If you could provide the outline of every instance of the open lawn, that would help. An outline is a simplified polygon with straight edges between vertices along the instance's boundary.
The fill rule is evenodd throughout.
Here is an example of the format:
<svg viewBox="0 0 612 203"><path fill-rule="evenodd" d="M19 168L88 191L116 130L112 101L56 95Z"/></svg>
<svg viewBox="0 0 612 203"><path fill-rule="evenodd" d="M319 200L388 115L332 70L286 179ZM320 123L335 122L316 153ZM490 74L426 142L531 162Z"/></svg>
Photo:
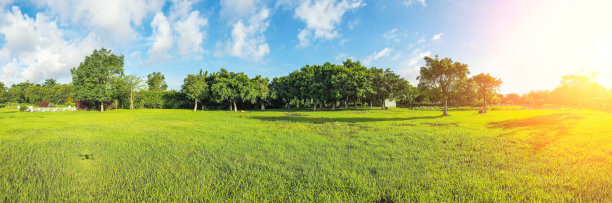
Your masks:
<svg viewBox="0 0 612 203"><path fill-rule="evenodd" d="M0 109L0 201L153 201L191 200L270 201L343 201L360 202L383 201L523 201L612 201L612 114L593 111L560 111L547 110L491 111L485 115L469 112L450 112L451 116L440 117L441 112L395 109L391 110L335 111L251 111L247 112L170 110L116 110L105 112L53 112L27 113Z"/></svg>

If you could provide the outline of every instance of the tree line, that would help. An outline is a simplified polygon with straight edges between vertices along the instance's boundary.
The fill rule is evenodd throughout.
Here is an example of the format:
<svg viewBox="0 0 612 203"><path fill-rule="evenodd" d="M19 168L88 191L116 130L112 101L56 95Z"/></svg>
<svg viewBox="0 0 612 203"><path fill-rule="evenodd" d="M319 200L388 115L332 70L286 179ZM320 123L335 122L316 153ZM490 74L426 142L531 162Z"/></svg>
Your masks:
<svg viewBox="0 0 612 203"><path fill-rule="evenodd" d="M415 105L444 105L443 115L447 115L447 106L481 106L484 114L488 105L536 105L555 104L569 106L589 106L596 107L610 103L612 92L592 80L593 75L569 75L562 78L559 86L551 91L533 91L523 95L513 94L502 95L497 92L502 83L501 79L482 73L469 77L468 65L449 58L431 57L424 57L425 65L421 67L417 87L389 69L363 66L359 61L346 60L341 64L334 64L327 62L321 65L307 65L284 76L269 79L258 75L252 78L241 72L237 73L222 69L217 72L200 71L186 76L180 90L168 90L164 75L158 72L151 73L145 78L124 73L124 56L112 54L110 50L100 49L87 56L78 66L71 69L72 82L68 84L60 84L51 78L38 85L27 81L6 87L0 81L0 103L30 103L47 102L53 105L76 105L82 109L96 109L100 110L116 108L132 109L137 108L160 108L227 109L235 111L239 109L294 108L328 109L333 110L340 108L358 108L362 106L378 106L385 110L385 101L393 100L404 106Z"/></svg>

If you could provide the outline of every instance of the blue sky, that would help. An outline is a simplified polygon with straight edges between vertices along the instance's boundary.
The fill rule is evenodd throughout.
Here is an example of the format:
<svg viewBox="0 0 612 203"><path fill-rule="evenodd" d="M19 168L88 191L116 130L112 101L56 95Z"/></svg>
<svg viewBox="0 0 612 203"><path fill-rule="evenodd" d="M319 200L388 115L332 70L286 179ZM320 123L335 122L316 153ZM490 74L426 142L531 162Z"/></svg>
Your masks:
<svg viewBox="0 0 612 203"><path fill-rule="evenodd" d="M340 63L347 58L361 61L365 65L392 69L416 85L416 78L423 57L439 54L468 64L473 74L484 72L503 78L502 92L523 93L533 89L553 89L562 75L594 71L599 73L598 81L608 87L612 84L612 67L607 59L611 57L612 33L604 24L609 24L611 5L606 1L591 1L587 3L568 0L535 2L524 0L513 1L389 0L384 1L352 0L267 1L261 0L226 0L218 1L200 0L135 0L131 1L109 0L101 1L55 0L22 1L0 0L0 80L8 85L24 81L40 82L47 78L53 78L65 83L70 81L69 69L76 66L95 49L104 47L126 57L126 73L144 76L154 71L163 72L171 89L179 89L184 77L199 70L216 71L223 67L231 71L244 72L251 76L260 75L268 77L282 76L307 64Z"/></svg>

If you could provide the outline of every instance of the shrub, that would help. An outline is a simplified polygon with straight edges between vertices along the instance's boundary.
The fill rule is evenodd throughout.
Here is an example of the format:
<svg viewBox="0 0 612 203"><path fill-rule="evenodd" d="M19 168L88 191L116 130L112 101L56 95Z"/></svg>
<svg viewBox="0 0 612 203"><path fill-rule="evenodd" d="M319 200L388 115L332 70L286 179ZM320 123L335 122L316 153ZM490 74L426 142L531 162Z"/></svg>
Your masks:
<svg viewBox="0 0 612 203"><path fill-rule="evenodd" d="M135 103L140 104L139 107L146 108L155 108L160 109L162 108L164 104L163 95L164 91L156 91L144 90L136 93L134 104Z"/></svg>
<svg viewBox="0 0 612 203"><path fill-rule="evenodd" d="M48 107L49 103L50 102L45 101L43 102L38 102L37 105L39 107Z"/></svg>
<svg viewBox="0 0 612 203"><path fill-rule="evenodd" d="M163 104L163 108L170 109L188 108L191 107L192 109L192 104L183 93L178 91L171 90L169 91L165 91L162 97L164 101Z"/></svg>
<svg viewBox="0 0 612 203"><path fill-rule="evenodd" d="M29 107L30 106L20 106L20 108L18 110L21 112L25 112Z"/></svg>

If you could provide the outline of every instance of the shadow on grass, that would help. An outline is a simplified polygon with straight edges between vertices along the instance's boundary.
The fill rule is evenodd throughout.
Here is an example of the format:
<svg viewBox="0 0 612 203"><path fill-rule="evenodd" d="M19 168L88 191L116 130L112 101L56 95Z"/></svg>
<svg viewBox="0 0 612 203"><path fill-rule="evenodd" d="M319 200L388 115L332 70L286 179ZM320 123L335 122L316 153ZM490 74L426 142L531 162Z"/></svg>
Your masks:
<svg viewBox="0 0 612 203"><path fill-rule="evenodd" d="M494 128L510 130L514 132L523 131L528 131L531 136L529 139L530 143L534 148L537 151L558 140L570 134L570 130L576 124L574 123L584 117L568 113L557 113L553 114L543 115L520 119L514 119L489 123L488 127L493 129Z"/></svg>
<svg viewBox="0 0 612 203"><path fill-rule="evenodd" d="M299 115L301 116L274 116L270 117L266 116L253 116L248 118L256 119L264 121L273 121L292 122L315 123L319 124L331 122L340 122L353 123L368 122L391 121L403 121L423 119L434 119L443 117L441 116L427 116L417 117L395 118L385 118L363 117L338 117L334 118L322 117L308 117Z"/></svg>

